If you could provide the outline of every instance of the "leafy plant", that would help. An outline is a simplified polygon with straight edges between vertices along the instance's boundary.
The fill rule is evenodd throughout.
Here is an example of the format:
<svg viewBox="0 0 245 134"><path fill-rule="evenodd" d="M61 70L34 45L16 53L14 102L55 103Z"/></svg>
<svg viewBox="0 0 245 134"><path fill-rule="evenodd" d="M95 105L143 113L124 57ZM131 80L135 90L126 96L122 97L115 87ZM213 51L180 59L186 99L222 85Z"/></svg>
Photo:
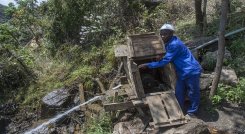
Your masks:
<svg viewBox="0 0 245 134"><path fill-rule="evenodd" d="M223 100L229 101L237 103L244 103L245 101L245 78L241 78L238 84L234 87L227 85L221 84L220 83L217 91L217 95L216 95L212 98L211 99L213 103L214 104L218 104Z"/></svg>
<svg viewBox="0 0 245 134"><path fill-rule="evenodd" d="M212 104L216 105L221 103L222 99L221 96L217 95L215 95L211 98Z"/></svg>
<svg viewBox="0 0 245 134"><path fill-rule="evenodd" d="M103 114L98 118L91 118L91 120L89 120L86 129L87 127L86 132L86 133L91 134L108 134L112 133L112 118L107 114Z"/></svg>

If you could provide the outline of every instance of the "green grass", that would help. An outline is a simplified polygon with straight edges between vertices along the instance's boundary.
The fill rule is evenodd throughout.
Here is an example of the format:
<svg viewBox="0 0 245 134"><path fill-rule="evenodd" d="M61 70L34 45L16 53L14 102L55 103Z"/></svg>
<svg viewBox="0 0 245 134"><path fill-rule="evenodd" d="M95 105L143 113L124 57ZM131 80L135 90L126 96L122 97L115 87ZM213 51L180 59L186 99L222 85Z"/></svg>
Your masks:
<svg viewBox="0 0 245 134"><path fill-rule="evenodd" d="M104 113L105 114L100 114L102 115L98 117L100 118L94 118L92 117L87 121L85 133L90 134L111 134L112 132L112 119L109 115Z"/></svg>

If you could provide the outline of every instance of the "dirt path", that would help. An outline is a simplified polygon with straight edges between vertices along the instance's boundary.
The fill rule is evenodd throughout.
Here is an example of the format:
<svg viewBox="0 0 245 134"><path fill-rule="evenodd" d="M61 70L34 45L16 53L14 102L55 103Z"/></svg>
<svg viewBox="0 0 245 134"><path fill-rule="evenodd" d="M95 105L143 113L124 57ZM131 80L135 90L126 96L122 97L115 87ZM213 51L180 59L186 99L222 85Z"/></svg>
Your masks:
<svg viewBox="0 0 245 134"><path fill-rule="evenodd" d="M226 130L237 130L240 132L245 133L245 107L240 105L241 106L230 103L224 103L219 106L220 107L215 108L211 108L210 106L205 105L201 105L199 113L197 116L197 117L205 122L209 125L215 126L218 128Z"/></svg>

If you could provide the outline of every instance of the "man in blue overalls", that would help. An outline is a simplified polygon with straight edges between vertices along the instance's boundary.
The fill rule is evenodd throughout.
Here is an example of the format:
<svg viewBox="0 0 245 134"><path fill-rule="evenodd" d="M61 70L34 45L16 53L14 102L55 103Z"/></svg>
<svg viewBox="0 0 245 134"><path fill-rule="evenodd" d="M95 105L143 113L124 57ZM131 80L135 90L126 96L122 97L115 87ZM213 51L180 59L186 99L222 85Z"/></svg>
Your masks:
<svg viewBox="0 0 245 134"><path fill-rule="evenodd" d="M164 57L160 60L155 62L148 63L139 65L139 68L155 68L162 67L171 62L175 65L175 69L177 74L177 78L175 94L179 104L183 110L184 106L185 96L187 94L189 98L190 102L190 105L186 113L190 116L194 116L198 109L200 101L200 75L202 71L202 69L200 65L196 59L194 57L190 51L179 38L173 35L174 31L174 27L170 24L164 24L160 29L160 35L165 45L166 53Z"/></svg>

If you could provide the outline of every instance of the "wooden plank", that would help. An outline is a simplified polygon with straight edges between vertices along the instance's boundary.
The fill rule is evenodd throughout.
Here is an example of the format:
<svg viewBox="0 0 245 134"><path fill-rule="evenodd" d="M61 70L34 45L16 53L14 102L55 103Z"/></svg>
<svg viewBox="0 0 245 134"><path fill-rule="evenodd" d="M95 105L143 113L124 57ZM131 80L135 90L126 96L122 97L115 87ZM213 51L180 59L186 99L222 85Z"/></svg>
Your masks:
<svg viewBox="0 0 245 134"><path fill-rule="evenodd" d="M136 97L136 93L135 93L133 88L134 88L132 83L131 82L131 77L129 67L129 63L128 65L129 61L128 57L123 57L122 59L125 72L126 72L127 80L129 84L122 87L126 92L130 99L138 98Z"/></svg>
<svg viewBox="0 0 245 134"><path fill-rule="evenodd" d="M105 111L110 111L123 110L136 107L136 108L139 107L143 106L145 105L143 101L137 100L133 101L130 101L118 103L113 103L103 104L104 106Z"/></svg>
<svg viewBox="0 0 245 134"><path fill-rule="evenodd" d="M129 52L128 53L128 57L136 57L134 55L134 51L132 41L130 37L128 37L127 40L128 48Z"/></svg>
<svg viewBox="0 0 245 134"><path fill-rule="evenodd" d="M138 97L141 98L145 97L144 89L143 86L140 75L139 70L137 64L136 65L133 61L132 66L132 70L135 72L132 72L134 83L135 81L135 87L137 94Z"/></svg>
<svg viewBox="0 0 245 134"><path fill-rule="evenodd" d="M162 100L160 96L161 95L156 95L154 96L147 96L146 99L148 105L151 112L152 117L155 124L160 123L164 124L168 124L169 123L168 116L166 113L164 106L163 102L162 104Z"/></svg>
<svg viewBox="0 0 245 134"><path fill-rule="evenodd" d="M172 126L184 124L188 122L187 120L179 120L181 121L170 123L159 123L155 124L154 122L151 122L150 125L154 125L155 128L163 127Z"/></svg>
<svg viewBox="0 0 245 134"><path fill-rule="evenodd" d="M104 106L105 111L110 111L121 110L125 110L126 109L135 107L131 101L127 101L129 102L115 103L103 104Z"/></svg>
<svg viewBox="0 0 245 134"><path fill-rule="evenodd" d="M85 102L85 101L84 89L83 84L80 84L78 85L79 89L79 96L80 102L81 104ZM81 111L85 111L86 110L86 106L81 106L80 109Z"/></svg>
<svg viewBox="0 0 245 134"><path fill-rule="evenodd" d="M177 80L175 69L173 65L171 64L173 63L171 63L167 64L165 67L164 65L162 77L164 82L168 84L169 88L170 86L172 90L174 90L176 85L176 78Z"/></svg>
<svg viewBox="0 0 245 134"><path fill-rule="evenodd" d="M128 56L128 46L126 45L118 45L114 46L114 49L115 57L119 57Z"/></svg>
<svg viewBox="0 0 245 134"><path fill-rule="evenodd" d="M167 114L169 115L170 119L170 121L177 120L183 118L183 114L181 109L173 92L171 94L171 92L169 93L165 93L161 94L162 99L165 105L167 110Z"/></svg>
<svg viewBox="0 0 245 134"><path fill-rule="evenodd" d="M156 35L155 34L154 32L148 32L150 33L139 34L129 35L129 37L142 36Z"/></svg>
<svg viewBox="0 0 245 134"><path fill-rule="evenodd" d="M134 77L133 76L132 63L133 61L129 59L128 59L127 63L128 67L128 78L129 76L128 81L129 83L131 88L129 89L132 89L133 92L136 97L138 97L138 94L136 90L137 90L135 84Z"/></svg>
<svg viewBox="0 0 245 134"><path fill-rule="evenodd" d="M138 35L134 36L129 36L128 38L128 42L130 57L136 57L149 56L159 54L161 54L165 52L165 48L164 50L160 37L156 35Z"/></svg>
<svg viewBox="0 0 245 134"><path fill-rule="evenodd" d="M144 101L140 100L131 100L131 102L132 102L134 106L140 106L144 105Z"/></svg>

